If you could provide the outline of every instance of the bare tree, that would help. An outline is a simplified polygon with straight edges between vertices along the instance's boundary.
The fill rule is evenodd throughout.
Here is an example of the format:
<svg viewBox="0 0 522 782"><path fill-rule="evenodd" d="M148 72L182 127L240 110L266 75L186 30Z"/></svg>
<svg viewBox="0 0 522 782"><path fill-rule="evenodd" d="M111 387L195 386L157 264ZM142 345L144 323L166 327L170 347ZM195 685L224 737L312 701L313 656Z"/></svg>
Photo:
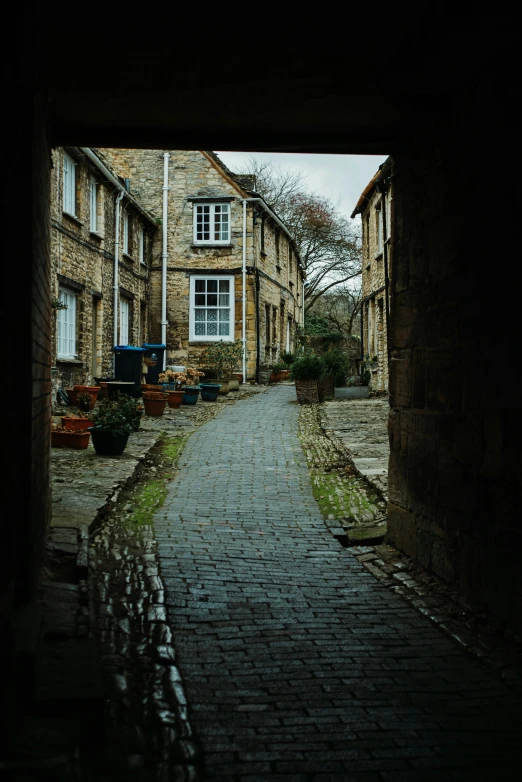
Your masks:
<svg viewBox="0 0 522 782"><path fill-rule="evenodd" d="M309 312L316 302L329 291L356 279L361 274L361 236L359 223L347 219L339 211L337 205L325 197L311 193L305 186L303 172L293 172L271 162L261 161L252 156L239 174L253 174L256 179L255 191L263 197L267 204L282 220L295 240L306 276L305 299L305 313Z"/></svg>
<svg viewBox="0 0 522 782"><path fill-rule="evenodd" d="M330 331L337 332L346 336L354 333L358 334L360 313L362 298L360 280L344 284L332 289L319 298L310 309L310 314L322 318L327 322Z"/></svg>

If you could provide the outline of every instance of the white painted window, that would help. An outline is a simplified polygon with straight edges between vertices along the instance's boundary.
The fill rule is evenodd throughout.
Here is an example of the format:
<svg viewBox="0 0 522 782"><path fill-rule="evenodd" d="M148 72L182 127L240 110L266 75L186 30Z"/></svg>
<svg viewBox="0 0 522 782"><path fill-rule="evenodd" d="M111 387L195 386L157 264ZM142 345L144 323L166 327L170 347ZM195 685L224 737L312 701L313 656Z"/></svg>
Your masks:
<svg viewBox="0 0 522 782"><path fill-rule="evenodd" d="M195 275L190 279L190 301L189 340L214 341L234 341L234 276L215 276L211 277Z"/></svg>
<svg viewBox="0 0 522 782"><path fill-rule="evenodd" d="M143 226L140 226L139 231L138 239L139 245L139 260L140 264L145 264L145 236Z"/></svg>
<svg viewBox="0 0 522 782"><path fill-rule="evenodd" d="M98 212L98 186L96 180L91 178L90 183L90 231L96 233L98 229L97 210Z"/></svg>
<svg viewBox="0 0 522 782"><path fill-rule="evenodd" d="M59 293L60 302L66 305L66 309L59 309L57 320L57 354L58 358L67 359L76 358L76 324L77 296L76 292L67 288L60 288Z"/></svg>
<svg viewBox="0 0 522 782"><path fill-rule="evenodd" d="M130 256L129 247L129 239L130 235L129 226L129 216L128 212L124 210L123 213L123 245L122 252Z"/></svg>
<svg viewBox="0 0 522 782"><path fill-rule="evenodd" d="M196 204L194 211L194 243L199 244L219 244L230 243L230 205L227 203L211 203L209 204Z"/></svg>
<svg viewBox="0 0 522 782"><path fill-rule="evenodd" d="M129 345L129 323L130 303L128 299L121 297L120 300L120 334L119 345Z"/></svg>
<svg viewBox="0 0 522 782"><path fill-rule="evenodd" d="M70 156L64 153L63 162L63 211L71 215L76 216L76 164Z"/></svg>

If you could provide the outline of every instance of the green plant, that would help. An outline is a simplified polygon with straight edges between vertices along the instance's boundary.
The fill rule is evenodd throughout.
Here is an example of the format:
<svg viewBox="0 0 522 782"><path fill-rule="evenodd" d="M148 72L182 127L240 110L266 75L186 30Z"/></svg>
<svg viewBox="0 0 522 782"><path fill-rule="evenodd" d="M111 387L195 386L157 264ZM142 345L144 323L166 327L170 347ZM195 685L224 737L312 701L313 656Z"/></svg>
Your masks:
<svg viewBox="0 0 522 782"><path fill-rule="evenodd" d="M348 359L341 349L337 348L332 348L322 356L326 374L333 375L334 379L334 386L341 387L345 386L349 368L349 363Z"/></svg>
<svg viewBox="0 0 522 782"><path fill-rule="evenodd" d="M292 364L295 359L295 355L294 354L290 352L285 351L281 353L281 358L285 365L285 368L287 368Z"/></svg>
<svg viewBox="0 0 522 782"><path fill-rule="evenodd" d="M208 346L206 350L205 361L208 366L216 372L218 378L222 378L223 376L232 374L243 359L243 344L241 339L233 342L224 342L221 340Z"/></svg>
<svg viewBox="0 0 522 782"><path fill-rule="evenodd" d="M271 369L272 373L277 373L288 368L286 364L282 362L281 363L277 363L272 366Z"/></svg>
<svg viewBox="0 0 522 782"><path fill-rule="evenodd" d="M294 380L301 380L318 379L324 374L325 368L323 358L313 353L307 352L300 357L295 359L290 368L290 377Z"/></svg>
<svg viewBox="0 0 522 782"><path fill-rule="evenodd" d="M59 298L53 297L51 300L51 305L52 309L57 310L63 310L68 309L68 305L63 301Z"/></svg>
<svg viewBox="0 0 522 782"><path fill-rule="evenodd" d="M136 399L127 395L118 393L114 399L108 398L102 399L98 405L92 412L91 419L95 428L104 431L110 431L115 434L124 435L128 435L138 428L141 414L138 408L138 403Z"/></svg>

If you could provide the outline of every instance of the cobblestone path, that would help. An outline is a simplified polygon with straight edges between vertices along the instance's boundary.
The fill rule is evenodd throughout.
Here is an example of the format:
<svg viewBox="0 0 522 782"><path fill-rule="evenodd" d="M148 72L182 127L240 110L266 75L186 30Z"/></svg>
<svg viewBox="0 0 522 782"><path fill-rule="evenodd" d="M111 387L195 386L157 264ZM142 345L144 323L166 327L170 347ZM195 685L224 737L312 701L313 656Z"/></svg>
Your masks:
<svg viewBox="0 0 522 782"><path fill-rule="evenodd" d="M179 462L179 472L170 486L166 505L156 514L155 525L168 614L192 726L202 746L206 779L213 780L401 780L504 780L516 778L522 766L520 753L522 695L457 647L454 641L397 595L383 587L328 530L313 499L306 464L297 436L297 410L294 387L282 386L235 404L192 434Z"/></svg>

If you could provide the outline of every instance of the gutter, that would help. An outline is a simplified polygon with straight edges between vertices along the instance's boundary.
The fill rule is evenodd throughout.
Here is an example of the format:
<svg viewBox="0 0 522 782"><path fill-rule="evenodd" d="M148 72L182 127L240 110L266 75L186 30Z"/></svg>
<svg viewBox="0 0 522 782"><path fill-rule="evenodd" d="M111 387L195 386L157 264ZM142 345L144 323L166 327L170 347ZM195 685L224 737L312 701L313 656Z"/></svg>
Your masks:
<svg viewBox="0 0 522 782"><path fill-rule="evenodd" d="M113 318L114 322L113 337L113 346L118 345L119 306L119 247L120 243L119 239L120 229L120 204L125 192L122 188L116 197L115 212L115 239L114 262L114 289L113 293L114 297L114 302L113 306L114 312ZM116 353L113 352L113 374L115 377L116 361Z"/></svg>
<svg viewBox="0 0 522 782"><path fill-rule="evenodd" d="M123 184L118 180L90 148L85 148L79 147L82 153L91 160L91 161L107 178L112 183L118 188L133 205L147 220L155 225L157 225L155 218L148 212L141 205L125 188Z"/></svg>

